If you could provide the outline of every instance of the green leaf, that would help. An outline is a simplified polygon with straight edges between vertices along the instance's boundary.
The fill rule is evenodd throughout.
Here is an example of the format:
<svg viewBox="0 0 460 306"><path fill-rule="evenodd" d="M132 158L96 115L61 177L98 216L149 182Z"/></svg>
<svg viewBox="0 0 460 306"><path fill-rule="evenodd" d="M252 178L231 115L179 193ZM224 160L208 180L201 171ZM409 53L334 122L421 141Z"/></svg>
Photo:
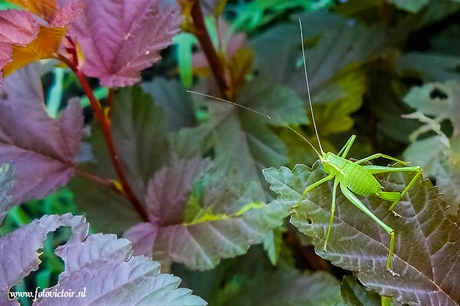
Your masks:
<svg viewBox="0 0 460 306"><path fill-rule="evenodd" d="M182 84L189 89L193 84L192 63L192 50L193 46L197 41L196 37L189 33L183 32L173 37L173 41L177 46L177 55L181 80Z"/></svg>
<svg viewBox="0 0 460 306"><path fill-rule="evenodd" d="M429 3L429 0L386 0L389 2L395 4L395 6L399 8L407 11L412 13L416 13L422 9L423 7Z"/></svg>
<svg viewBox="0 0 460 306"><path fill-rule="evenodd" d="M293 91L288 88L257 80L247 83L246 87L242 90L236 103L255 110L261 113L271 116L271 120L264 116L224 103L214 101L209 105L210 111L210 120L197 129L196 133L207 135L208 143L214 144L216 170L226 175L228 179L238 182L243 181L253 181L258 182L262 185L264 181L260 171L268 165L283 165L287 160L285 144L269 130L268 125L283 126L289 124L305 124L307 120L302 102ZM263 198L262 191L259 195Z"/></svg>
<svg viewBox="0 0 460 306"><path fill-rule="evenodd" d="M436 182L438 186L440 193L443 194L445 199L447 203L451 208L454 214L459 208L460 202L460 159L458 154L442 160L437 164L436 175Z"/></svg>
<svg viewBox="0 0 460 306"><path fill-rule="evenodd" d="M74 200L78 207L85 212L85 214L94 229L108 233L119 233L138 223L141 219L125 196L118 192L98 182L93 181L80 173L73 177L69 185L70 189L74 194ZM99 166L89 163L85 165L86 172L94 171Z"/></svg>
<svg viewBox="0 0 460 306"><path fill-rule="evenodd" d="M279 170L272 168L264 170L265 178L272 184L271 188L279 195L278 201L283 208L291 212L291 221L300 231L313 238L313 244L318 255L345 269L355 271L357 277L365 286L377 291L380 295L393 296L400 303L457 305L460 301L460 292L451 289L460 281L460 275L452 272L460 268L457 258L460 254L460 230L457 225L457 217L446 204L429 180L418 179L394 210L403 217L396 217L388 211L390 203L373 196L359 198L367 208L395 231L395 248L391 268L401 276L393 276L385 270L389 244L389 235L378 224L352 204L338 190L337 199L337 210L333 222L331 234L327 247L327 252L322 251L331 213L332 181L319 186L308 193L298 206L298 202L306 187L326 176L320 163L315 163L312 169L304 165L297 165L293 171L283 167ZM413 174L397 172L391 174L375 175L385 191L400 191L412 180Z"/></svg>
<svg viewBox="0 0 460 306"><path fill-rule="evenodd" d="M155 105L151 96L143 91L140 86L121 88L116 94L111 112L111 124L113 140L119 157L123 165L126 176L137 196L142 200L145 196L146 184L157 170L167 163L170 157L169 142L162 108ZM92 149L100 171L99 175L107 179L118 179L113 167L100 127L95 123L92 130Z"/></svg>
<svg viewBox="0 0 460 306"><path fill-rule="evenodd" d="M158 77L153 79L153 81L147 82L142 82L141 85L144 91L152 96L156 105L161 107L164 113L164 117L166 117L166 123L169 131L177 131L184 127L192 127L197 125L197 121L193 107L193 101L191 95L187 92L183 85L176 80L169 80Z"/></svg>
<svg viewBox="0 0 460 306"><path fill-rule="evenodd" d="M460 73L454 68L460 66L460 59L458 56L442 54L417 52L410 52L401 56L396 63L396 69L403 72L406 75L414 75L426 82L445 82L449 80L460 80ZM428 65L425 63L432 63L432 65Z"/></svg>
<svg viewBox="0 0 460 306"><path fill-rule="evenodd" d="M446 149L441 137L437 136L438 137L431 137L417 141L411 144L403 153L404 159L417 165L421 166L423 170L423 174L426 176L431 176L435 175L438 166Z"/></svg>
<svg viewBox="0 0 460 306"><path fill-rule="evenodd" d="M334 83L342 88L342 93L340 97L333 100L329 100L330 103L323 105L319 105L315 107L315 120L320 136L328 137L331 133L338 133L350 130L354 123L354 122L350 115L361 107L363 100L363 96L367 89L367 80L363 70L359 65L351 65L337 73L333 79Z"/></svg>
<svg viewBox="0 0 460 306"><path fill-rule="evenodd" d="M277 227L270 231L263 241L263 246L271 263L274 265L277 263L284 245L283 242L283 234L288 230L284 224L281 226ZM282 217L287 217L288 213L284 211L287 215L282 215Z"/></svg>
<svg viewBox="0 0 460 306"><path fill-rule="evenodd" d="M341 295L343 300L346 305L361 306L369 306L373 305L377 306L381 305L380 297L377 293L367 290L361 285L359 284L357 280L354 276L347 275L342 279L341 286Z"/></svg>
<svg viewBox="0 0 460 306"><path fill-rule="evenodd" d="M449 119L452 123L454 130L454 135L460 133L460 82L456 81L448 81L444 83L428 83L421 87L413 87L410 91L404 98L405 103L426 115L434 116L437 122L441 122L442 120Z"/></svg>
<svg viewBox="0 0 460 306"><path fill-rule="evenodd" d="M341 301L338 281L331 275L327 273L319 271L314 273L309 273L301 274L298 270L288 267L283 267L275 270L271 269L260 271L252 277L242 277L239 284L229 283L220 294L220 301L219 305L226 306L236 305L255 306L261 305L268 306L311 305L311 306L322 305L333 305Z"/></svg>
<svg viewBox="0 0 460 306"><path fill-rule="evenodd" d="M318 10L322 8L327 7L333 4L333 0L256 0L241 7L238 11L238 17L234 23L234 28L239 28L243 27L249 30L253 30L265 25L277 17L285 13L286 10L302 7L305 10Z"/></svg>

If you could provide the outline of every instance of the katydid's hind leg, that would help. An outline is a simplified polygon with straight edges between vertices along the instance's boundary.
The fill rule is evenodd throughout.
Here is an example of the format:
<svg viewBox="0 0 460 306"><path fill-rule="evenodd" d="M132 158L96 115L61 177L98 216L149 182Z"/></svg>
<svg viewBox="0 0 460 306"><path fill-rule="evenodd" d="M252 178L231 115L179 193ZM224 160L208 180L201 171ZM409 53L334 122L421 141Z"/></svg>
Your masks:
<svg viewBox="0 0 460 306"><path fill-rule="evenodd" d="M388 210L392 212L394 215L402 217L394 211L394 208L400 200L415 183L422 172L422 168L418 166L410 167L394 167L396 168L377 166L362 166L365 168L372 174L384 173L397 172L414 172L416 173L409 183L402 192L379 192L375 194L377 196L385 200L393 201ZM394 198L392 197L395 193L400 195Z"/></svg>
<svg viewBox="0 0 460 306"><path fill-rule="evenodd" d="M369 156L365 158L359 160L354 163L359 164L361 164L367 161L374 160L372 159L382 158L397 162L401 163L405 165L411 164L410 163L393 157L385 154L380 153L376 153L374 154Z"/></svg>
<svg viewBox="0 0 460 306"><path fill-rule="evenodd" d="M327 245L330 235L333 223L336 207L336 194L337 188L339 181L336 179L334 182L332 194L331 216L330 218L326 236L323 248L324 252L327 252Z"/></svg>
<svg viewBox="0 0 460 306"><path fill-rule="evenodd" d="M395 234L393 229L382 221L369 210L349 189L341 185L340 186L341 190L344 195L348 200L381 226L390 236L390 241L389 250L386 263L386 270L394 276L398 276L400 275L391 270L391 261L393 256L395 239Z"/></svg>

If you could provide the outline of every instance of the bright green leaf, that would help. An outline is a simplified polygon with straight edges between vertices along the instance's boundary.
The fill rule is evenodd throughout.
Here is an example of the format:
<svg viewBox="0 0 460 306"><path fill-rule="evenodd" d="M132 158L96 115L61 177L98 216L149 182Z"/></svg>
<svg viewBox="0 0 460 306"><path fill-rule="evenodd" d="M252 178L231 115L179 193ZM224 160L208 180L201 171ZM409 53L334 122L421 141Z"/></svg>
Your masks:
<svg viewBox="0 0 460 306"><path fill-rule="evenodd" d="M407 11L412 13L416 13L422 9L423 7L429 3L429 0L386 0L389 2L395 4L395 6L399 8Z"/></svg>
<svg viewBox="0 0 460 306"><path fill-rule="evenodd" d="M454 130L454 135L460 133L460 82L454 81L448 81L444 83L428 83L421 87L414 87L404 98L404 100L407 104L426 115L434 116L436 121L440 122L445 119L451 120Z"/></svg>

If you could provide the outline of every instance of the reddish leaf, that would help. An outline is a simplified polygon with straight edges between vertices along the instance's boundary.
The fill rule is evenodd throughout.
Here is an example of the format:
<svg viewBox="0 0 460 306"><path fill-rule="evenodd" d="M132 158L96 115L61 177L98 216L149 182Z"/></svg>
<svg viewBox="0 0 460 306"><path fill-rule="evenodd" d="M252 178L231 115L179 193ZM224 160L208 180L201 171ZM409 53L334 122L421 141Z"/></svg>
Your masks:
<svg viewBox="0 0 460 306"><path fill-rule="evenodd" d="M162 264L163 271L168 271L172 262L184 263L190 269L206 270L214 268L222 258L228 258L243 254L247 251L250 245L261 243L268 234L270 230L282 224L282 219L287 215L276 202L267 205L253 200L257 191L256 184L247 183L243 186L233 184L219 176L204 175L210 168L210 162L197 157L189 160L175 160L168 166L156 172L148 187L146 200L149 213L150 223L141 223L124 232L124 237L133 241L135 254L142 254L152 256Z"/></svg>
<svg viewBox="0 0 460 306"><path fill-rule="evenodd" d="M29 43L37 37L39 29L38 24L32 16L27 11L7 10L5 11L0 11L0 68L3 68L11 60L12 48L12 44L25 45ZM0 74L0 81L1 83L4 77Z"/></svg>
<svg viewBox="0 0 460 306"><path fill-rule="evenodd" d="M38 24L32 16L31 14L25 11L11 10L4 11L0 11L0 30L1 28L0 42L5 43L23 45L30 43L38 34Z"/></svg>
<svg viewBox="0 0 460 306"><path fill-rule="evenodd" d="M40 27L39 36L26 46L18 45L13 45L12 50L11 60L3 69L5 78L6 77L18 69L28 64L38 60L55 57L55 55L60 45L61 40L66 31L66 28L62 28L56 27L57 28Z"/></svg>
<svg viewBox="0 0 460 306"><path fill-rule="evenodd" d="M82 13L83 5L80 1L81 0L71 0L73 1L68 1L58 12L54 17L50 24L53 27L65 27L70 23L75 20L77 16L81 13Z"/></svg>
<svg viewBox="0 0 460 306"><path fill-rule="evenodd" d="M100 78L101 84L110 87L132 85L140 80L140 71L150 66L160 59L159 51L171 44L171 38L179 32L179 25L182 19L177 8L160 5L160 1L154 0L111 0L103 1L83 0L84 6L83 12L71 26L70 33L80 43L85 56L85 62L82 68L87 75Z"/></svg>
<svg viewBox="0 0 460 306"><path fill-rule="evenodd" d="M81 12L81 4L79 0L71 0L60 10L55 0L38 1L18 0L16 1L10 1L29 10L31 12L14 10L0 11L0 53L0 67L3 72L0 80L20 68L35 61L48 58L55 58L60 46L63 35L66 33L68 24ZM31 13L34 13L46 20L50 26L40 25L36 20Z"/></svg>
<svg viewBox="0 0 460 306"><path fill-rule="evenodd" d="M74 159L78 152L80 139L83 128L83 120L81 108L79 102L71 100L68 107L63 112L58 120L50 118L47 114L43 104L43 95L39 76L38 65L29 65L14 73L5 80L3 93L0 99L0 162L6 162L15 161L15 181L12 193L12 205L17 204L32 198L42 198L68 182L74 171Z"/></svg>

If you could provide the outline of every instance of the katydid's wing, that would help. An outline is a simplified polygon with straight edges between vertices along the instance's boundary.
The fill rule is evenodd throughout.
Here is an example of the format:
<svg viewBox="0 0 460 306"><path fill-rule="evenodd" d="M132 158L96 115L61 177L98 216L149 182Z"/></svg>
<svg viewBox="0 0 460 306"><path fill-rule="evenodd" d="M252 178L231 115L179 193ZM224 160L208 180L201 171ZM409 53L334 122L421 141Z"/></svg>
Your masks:
<svg viewBox="0 0 460 306"><path fill-rule="evenodd" d="M354 271L359 280L367 287L377 291L381 295L392 296L397 302L421 305L425 304L438 305L458 305L460 301L460 291L453 289L460 281L460 274L456 272L460 270L460 230L457 225L457 215L452 212L429 180L418 179L402 200L395 206L395 211L403 217L396 217L387 210L391 203L375 197L360 197L361 201L381 220L395 230L396 243L391 268L401 276L393 276L385 270L389 244L389 235L378 224L352 204L338 190L337 201L337 208L329 241L327 247L327 253L322 250L331 212L332 181L321 185L309 192L300 204L296 206L305 188L325 176L318 162L311 169L304 165L298 165L293 170L283 167L279 170L272 168L266 169L263 174L271 184L271 189L279 194L278 202L285 209L291 212L291 221L299 230L312 238L318 255L345 269ZM408 173L393 173L376 176L386 191L402 191L414 174Z"/></svg>

